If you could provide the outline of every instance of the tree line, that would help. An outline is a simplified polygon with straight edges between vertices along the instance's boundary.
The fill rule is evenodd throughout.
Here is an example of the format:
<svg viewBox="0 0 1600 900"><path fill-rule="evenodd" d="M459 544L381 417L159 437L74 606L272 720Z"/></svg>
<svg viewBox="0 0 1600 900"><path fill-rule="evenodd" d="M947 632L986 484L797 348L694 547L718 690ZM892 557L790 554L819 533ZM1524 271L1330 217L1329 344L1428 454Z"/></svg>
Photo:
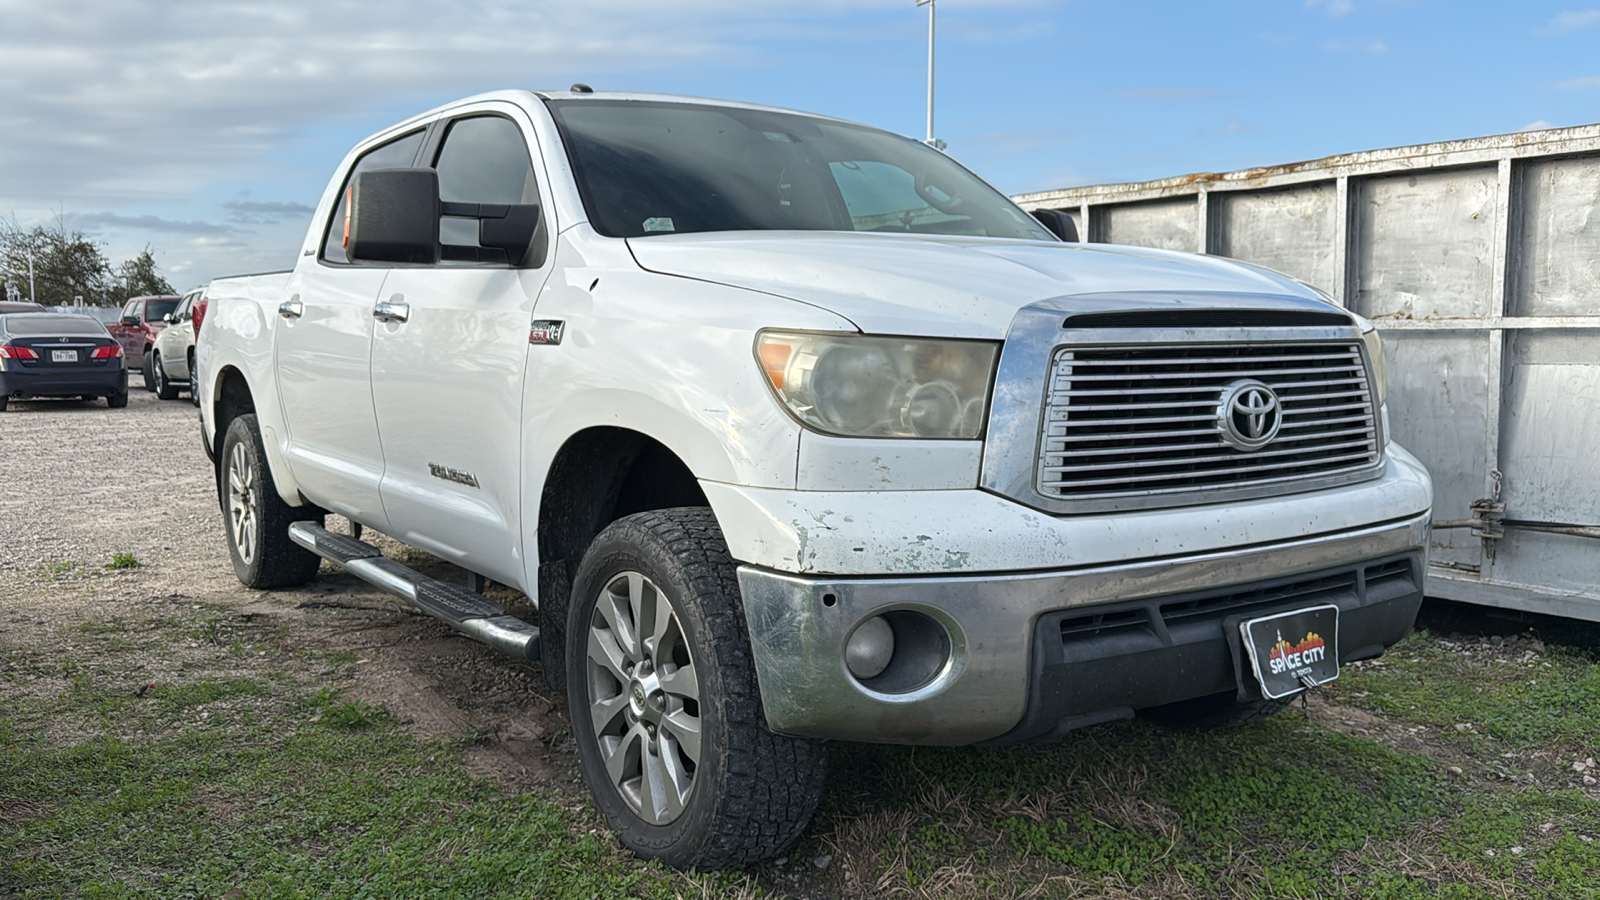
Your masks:
<svg viewBox="0 0 1600 900"><path fill-rule="evenodd" d="M0 219L0 300L30 300L47 305L73 305L79 297L87 305L119 306L133 296L177 293L172 286L158 271L149 246L133 258L114 266L106 256L102 245L78 229L68 229L62 216L52 224L24 228L14 219ZM34 297L29 295L29 259L32 263Z"/></svg>

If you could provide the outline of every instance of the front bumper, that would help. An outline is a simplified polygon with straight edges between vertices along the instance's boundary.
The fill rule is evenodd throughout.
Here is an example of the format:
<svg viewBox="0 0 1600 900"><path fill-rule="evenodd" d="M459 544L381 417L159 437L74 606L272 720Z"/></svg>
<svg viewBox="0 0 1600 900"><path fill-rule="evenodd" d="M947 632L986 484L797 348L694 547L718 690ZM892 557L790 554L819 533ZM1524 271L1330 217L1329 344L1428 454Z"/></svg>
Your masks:
<svg viewBox="0 0 1600 900"><path fill-rule="evenodd" d="M799 736L905 744L951 745L1027 740L1129 715L1134 710L1232 689L1238 684L1226 625L1237 617L1331 601L1341 606L1340 656L1348 660L1374 655L1409 632L1420 600L1430 516L1425 513L1307 539L1136 562L1041 572L951 577L894 577L800 576L742 565L738 572L767 723L775 731ZM866 687L847 670L843 649L857 625L874 616L896 611L919 614L943 627L947 656L930 681L894 694ZM1411 580L1389 579L1381 591L1367 586L1369 573L1403 570ZM1298 591L1288 600L1272 589L1338 577L1348 579ZM1176 621L1162 611L1173 604L1215 612Z"/></svg>
<svg viewBox="0 0 1600 900"><path fill-rule="evenodd" d="M104 396L113 393L126 393L128 380L126 368L107 366L103 368L67 368L51 371L0 371L0 396L13 397L53 397L87 395Z"/></svg>

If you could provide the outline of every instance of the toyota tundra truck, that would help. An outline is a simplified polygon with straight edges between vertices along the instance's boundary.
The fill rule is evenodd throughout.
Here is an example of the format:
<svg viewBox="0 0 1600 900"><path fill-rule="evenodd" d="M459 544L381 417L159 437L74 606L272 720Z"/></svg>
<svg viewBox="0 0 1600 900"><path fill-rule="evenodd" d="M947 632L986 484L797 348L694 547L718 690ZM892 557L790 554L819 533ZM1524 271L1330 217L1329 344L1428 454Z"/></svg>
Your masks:
<svg viewBox="0 0 1600 900"><path fill-rule="evenodd" d="M1185 726L1239 724L1268 714L1405 636L1420 605L1431 505L1431 480L1415 458L1389 440L1382 347L1373 326L1299 280L1229 259L1081 242L1064 213L1029 214L943 153L915 140L831 118L733 102L588 90L565 91L491 93L449 104L379 132L349 152L323 194L292 271L214 281L198 330L195 386L236 576L254 589L304 584L327 560L486 644L532 661L567 699L583 778L625 847L682 868L735 868L783 853L805 829L822 791L827 740L1002 746L1139 715ZM384 557L363 530L384 534L464 569L463 582L444 582ZM486 578L524 593L535 612L515 615L474 589ZM326 529L331 512L355 527Z"/></svg>

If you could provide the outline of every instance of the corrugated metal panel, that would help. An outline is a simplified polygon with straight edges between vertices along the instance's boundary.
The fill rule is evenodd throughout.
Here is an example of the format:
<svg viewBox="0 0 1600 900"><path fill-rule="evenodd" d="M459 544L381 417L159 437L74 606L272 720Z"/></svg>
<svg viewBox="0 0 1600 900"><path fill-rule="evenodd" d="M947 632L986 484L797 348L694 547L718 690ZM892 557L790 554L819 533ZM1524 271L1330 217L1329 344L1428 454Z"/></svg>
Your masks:
<svg viewBox="0 0 1600 900"><path fill-rule="evenodd" d="M1600 124L1349 154L1313 161L1225 173L1203 173L1134 184L1101 185L1021 195L1022 206L1067 209L1090 239L1180 250L1204 250L1268 266L1325 288L1342 303L1377 322L1386 339L1391 429L1396 440L1418 454L1434 473L1437 497L1429 591L1439 597L1600 620L1600 373Z"/></svg>

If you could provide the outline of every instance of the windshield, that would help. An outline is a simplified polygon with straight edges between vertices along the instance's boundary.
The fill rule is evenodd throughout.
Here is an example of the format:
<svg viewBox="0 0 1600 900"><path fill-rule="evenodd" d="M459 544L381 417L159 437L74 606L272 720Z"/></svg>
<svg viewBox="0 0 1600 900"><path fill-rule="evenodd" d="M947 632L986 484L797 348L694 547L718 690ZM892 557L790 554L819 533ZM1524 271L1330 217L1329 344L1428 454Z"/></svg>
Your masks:
<svg viewBox="0 0 1600 900"><path fill-rule="evenodd" d="M151 300L146 302L145 322L160 322L165 315L173 312L180 301L179 297L171 299Z"/></svg>
<svg viewBox="0 0 1600 900"><path fill-rule="evenodd" d="M910 139L856 125L793 114L678 103L639 101L560 100L549 103L574 167L577 184L593 227L609 237L631 237L690 232L766 230L880 231L1054 240L1053 236L1001 194L938 151Z"/></svg>

